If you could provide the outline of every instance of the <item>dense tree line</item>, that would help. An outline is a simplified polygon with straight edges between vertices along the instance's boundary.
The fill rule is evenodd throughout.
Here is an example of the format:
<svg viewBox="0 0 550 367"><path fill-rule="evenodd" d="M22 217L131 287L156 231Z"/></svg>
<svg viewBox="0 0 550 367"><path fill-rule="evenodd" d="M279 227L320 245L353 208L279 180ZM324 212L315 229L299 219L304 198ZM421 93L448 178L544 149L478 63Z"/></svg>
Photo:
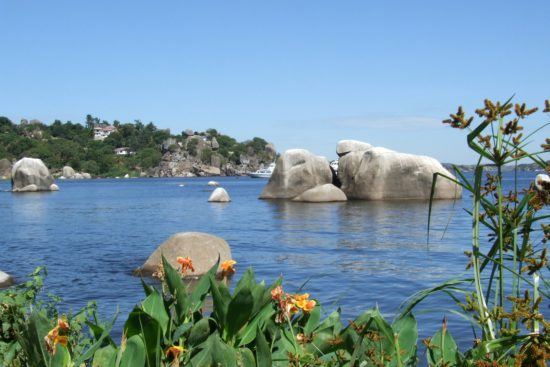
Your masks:
<svg viewBox="0 0 550 367"><path fill-rule="evenodd" d="M170 138L181 144L190 156L197 156L196 141L191 139L185 145L184 143L189 133L184 132L178 135L171 135L169 130L157 128L152 122L145 124L139 120L129 123L122 123L116 120L110 123L87 114L84 124L55 120L50 126L37 120L26 121L16 124L6 117L0 117L0 159L5 158L15 160L24 157L34 157L42 159L50 169L58 170L67 164L77 170L99 176L118 176L134 171L144 171L159 164L164 153L163 142ZM257 138L241 143L237 142L234 138L221 134L215 129L209 129L205 132L192 132L210 139L215 137L219 144L219 153L229 161L239 163L240 156L250 151L261 155L267 143L264 139ZM94 139L93 127L98 125L112 125L117 129L102 141ZM136 154L125 156L117 156L114 152L114 148L127 147ZM203 150L201 160L208 161Z"/></svg>

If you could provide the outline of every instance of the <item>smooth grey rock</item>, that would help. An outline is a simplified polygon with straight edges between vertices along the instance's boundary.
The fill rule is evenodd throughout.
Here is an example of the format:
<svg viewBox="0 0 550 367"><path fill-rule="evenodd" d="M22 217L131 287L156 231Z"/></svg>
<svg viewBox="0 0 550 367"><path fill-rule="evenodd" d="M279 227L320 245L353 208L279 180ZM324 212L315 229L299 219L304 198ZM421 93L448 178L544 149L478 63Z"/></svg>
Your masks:
<svg viewBox="0 0 550 367"><path fill-rule="evenodd" d="M59 189L58 185L56 185L55 183L50 186L50 191L59 191Z"/></svg>
<svg viewBox="0 0 550 367"><path fill-rule="evenodd" d="M216 154L212 154L211 158L211 162L210 163L212 167L221 167L222 163L222 158L220 155Z"/></svg>
<svg viewBox="0 0 550 367"><path fill-rule="evenodd" d="M210 181L206 184L209 186L213 186L214 187L219 186L219 183L216 181Z"/></svg>
<svg viewBox="0 0 550 367"><path fill-rule="evenodd" d="M216 138L214 136L211 141L211 146L213 150L215 150L219 149L219 144Z"/></svg>
<svg viewBox="0 0 550 367"><path fill-rule="evenodd" d="M189 257L192 261L195 271L186 275L193 277L204 275L211 267L215 265L219 256L221 262L231 259L231 251L227 242L222 238L208 234L199 232L187 232L183 233L178 233L172 236L157 248L150 256L141 268L137 269L136 273L146 276L150 276L158 270L162 262L162 254L174 268L179 269L180 265L177 262L177 257Z"/></svg>
<svg viewBox="0 0 550 367"><path fill-rule="evenodd" d="M49 191L51 184L55 182L48 169L40 159L30 158L23 158L15 163L12 169L12 191L19 192L24 188L30 185L36 185L36 191Z"/></svg>
<svg viewBox="0 0 550 367"><path fill-rule="evenodd" d="M70 179L74 177L76 173L72 167L68 166L64 166L62 170L62 176L68 179Z"/></svg>
<svg viewBox="0 0 550 367"><path fill-rule="evenodd" d="M291 199L314 187L332 182L332 174L327 160L321 157L316 156L304 149L292 149L287 151L278 158L274 171L266 186L260 196L261 199Z"/></svg>
<svg viewBox="0 0 550 367"><path fill-rule="evenodd" d="M204 174L204 176L220 176L221 172L220 168L206 165L205 165L201 167Z"/></svg>
<svg viewBox="0 0 550 367"><path fill-rule="evenodd" d="M231 201L230 197L228 193L224 188L218 187L213 191L208 200L210 202L229 202Z"/></svg>
<svg viewBox="0 0 550 367"><path fill-rule="evenodd" d="M85 179L90 179L92 178L91 174L84 172L82 173L81 174L84 180Z"/></svg>
<svg viewBox="0 0 550 367"><path fill-rule="evenodd" d="M347 201L347 198L344 192L333 184L325 184L313 188L306 191L296 197L292 199L292 201L303 202L315 202L319 203L324 202L338 202Z"/></svg>
<svg viewBox="0 0 550 367"><path fill-rule="evenodd" d="M75 179L80 180L84 179L84 176L80 173L75 173L73 177L71 178Z"/></svg>
<svg viewBox="0 0 550 367"><path fill-rule="evenodd" d="M22 192L20 193L27 192L35 192L39 191L38 188L38 186L34 184L31 184L24 187L16 189L13 189L13 192ZM50 185L50 188L46 191L49 191L51 187ZM47 190L42 190L45 191Z"/></svg>
<svg viewBox="0 0 550 367"><path fill-rule="evenodd" d="M0 177L9 178L11 177L11 173L12 167L11 163L8 159L4 158L5 159L0 159Z"/></svg>
<svg viewBox="0 0 550 367"><path fill-rule="evenodd" d="M336 152L339 157L341 157L351 152L359 151L365 151L373 147L372 145L367 143L355 140L340 140L337 145Z"/></svg>
<svg viewBox="0 0 550 367"><path fill-rule="evenodd" d="M342 184L341 188L349 199L382 200L395 199L429 199L432 185L433 174L437 172L453 178L455 177L441 165L438 161L431 157L400 153L379 147L375 147L363 152L359 151L349 153L339 159L339 171L338 176ZM434 197L436 199L452 199L461 197L461 187L443 177L438 177Z"/></svg>
<svg viewBox="0 0 550 367"><path fill-rule="evenodd" d="M4 272L0 271L0 288L5 288L11 286L13 283L13 278L8 274Z"/></svg>
<svg viewBox="0 0 550 367"><path fill-rule="evenodd" d="M550 176L546 174L538 174L535 179L535 186L538 191L550 191Z"/></svg>

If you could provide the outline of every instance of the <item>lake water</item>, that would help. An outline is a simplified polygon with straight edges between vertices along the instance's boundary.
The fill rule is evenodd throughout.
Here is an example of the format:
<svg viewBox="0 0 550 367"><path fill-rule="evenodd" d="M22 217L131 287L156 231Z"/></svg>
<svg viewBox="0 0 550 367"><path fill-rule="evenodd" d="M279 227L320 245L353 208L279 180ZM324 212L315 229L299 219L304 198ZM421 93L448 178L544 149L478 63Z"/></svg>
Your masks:
<svg viewBox="0 0 550 367"><path fill-rule="evenodd" d="M20 194L0 193L0 269L21 280L37 266L46 265L49 271L45 289L63 298L63 307L77 309L91 300L97 300L103 316L108 317L120 309L119 332L128 313L143 296L140 280L131 275L132 270L141 265L157 246L176 232L201 231L222 237L230 244L239 274L252 265L258 278L270 283L283 274L286 291L295 290L306 281L305 289L329 311L342 307L345 322L365 310L378 305L383 313L391 318L404 300L415 292L464 272L467 259L462 253L470 248L470 218L461 208L471 208L468 194L459 202L441 201L435 202L430 244L425 240L429 203L422 201L360 202L311 204L282 201L265 201L257 199L266 181L246 178L218 178L234 200L227 204L206 202L212 189L205 184L211 179L194 178L150 179L58 181L61 192ZM466 346L472 339L471 331L466 323L451 315L448 309L455 309L454 304L440 295L424 305L430 312L416 312L422 337L429 336L439 327L444 316L449 317L449 329ZM0 190L10 189L9 181L0 181ZM521 181L528 182L534 175L522 174Z"/></svg>

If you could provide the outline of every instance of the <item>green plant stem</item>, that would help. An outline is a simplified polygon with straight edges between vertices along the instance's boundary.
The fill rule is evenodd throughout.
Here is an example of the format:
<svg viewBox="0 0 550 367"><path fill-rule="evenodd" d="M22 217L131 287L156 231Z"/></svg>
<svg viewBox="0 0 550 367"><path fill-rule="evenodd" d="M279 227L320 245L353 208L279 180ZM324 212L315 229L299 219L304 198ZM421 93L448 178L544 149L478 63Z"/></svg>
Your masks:
<svg viewBox="0 0 550 367"><path fill-rule="evenodd" d="M495 338L492 322L488 315L486 303L481 282L479 255L479 226L480 204L481 191L480 190L481 179L483 168L479 164L476 172L474 196L473 221L474 219L473 228L473 239L472 243L473 249L472 253L473 259L474 280L476 289L478 306L482 324L487 324L484 328L484 334L488 334L490 340L494 340Z"/></svg>
<svg viewBox="0 0 550 367"><path fill-rule="evenodd" d="M533 302L536 302L539 297L539 289L538 291L540 277L538 273L536 271L533 275L533 284L534 282L533 291L534 293L533 298ZM539 333L539 321L535 319L534 321L533 328L533 332L537 334Z"/></svg>

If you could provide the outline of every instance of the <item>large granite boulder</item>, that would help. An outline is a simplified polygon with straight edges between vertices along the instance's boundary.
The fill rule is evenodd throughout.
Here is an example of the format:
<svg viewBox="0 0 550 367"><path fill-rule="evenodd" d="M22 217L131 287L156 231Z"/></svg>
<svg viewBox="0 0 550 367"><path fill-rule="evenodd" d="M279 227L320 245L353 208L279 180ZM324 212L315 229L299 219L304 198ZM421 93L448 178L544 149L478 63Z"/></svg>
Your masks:
<svg viewBox="0 0 550 367"><path fill-rule="evenodd" d="M3 158L5 159L0 159L0 179L7 179L11 177L11 173L12 167L11 162L7 159Z"/></svg>
<svg viewBox="0 0 550 367"><path fill-rule="evenodd" d="M435 159L431 157L400 153L379 147L375 147L365 151L352 152L340 158L338 175L342 183L341 188L349 199L379 200L394 199L429 199L432 185L433 174L437 172L453 178L455 177ZM452 199L461 197L461 188L451 181L439 176L437 180L434 199Z"/></svg>
<svg viewBox="0 0 550 367"><path fill-rule="evenodd" d="M8 274L4 272L0 271L0 288L5 288L11 286L13 283L13 278Z"/></svg>
<svg viewBox="0 0 550 367"><path fill-rule="evenodd" d="M292 199L292 201L305 202L313 202L317 203L326 202L334 202L347 201L347 198L344 192L333 184L324 184L307 190L301 194L296 197Z"/></svg>
<svg viewBox="0 0 550 367"><path fill-rule="evenodd" d="M91 174L86 172L82 172L81 174L84 180L85 179L90 179L92 178Z"/></svg>
<svg viewBox="0 0 550 367"><path fill-rule="evenodd" d="M224 188L220 187L218 187L213 191L208 200L208 202L229 202L231 201L230 197L228 193Z"/></svg>
<svg viewBox="0 0 550 367"><path fill-rule="evenodd" d="M358 152L365 151L373 147L367 143L355 140L340 140L337 145L336 152L339 157L341 157L351 152Z"/></svg>
<svg viewBox="0 0 550 367"><path fill-rule="evenodd" d="M23 158L15 163L12 169L12 191L16 192L35 191L50 191L51 186L54 182L53 178L45 164L40 159L30 158ZM33 189L31 190L25 188L31 185L35 185L30 187Z"/></svg>
<svg viewBox="0 0 550 367"><path fill-rule="evenodd" d="M328 161L324 158L316 156L304 149L291 149L282 154L277 160L276 166L270 179L260 196L261 199L291 199L310 189L323 184L332 183L332 175Z"/></svg>
<svg viewBox="0 0 550 367"><path fill-rule="evenodd" d="M72 167L68 166L64 166L62 170L62 176L68 179L70 179L74 177L76 173L74 169Z"/></svg>
<svg viewBox="0 0 550 367"><path fill-rule="evenodd" d="M196 232L186 232L173 235L156 249L142 266L135 272L144 276L150 276L159 270L159 267L162 263L162 254L174 268L179 269L180 266L177 261L177 257L189 257L192 261L195 271L187 274L190 277L197 277L205 274L217 262L219 257L221 262L231 259L231 252L228 243L222 238L204 233Z"/></svg>

